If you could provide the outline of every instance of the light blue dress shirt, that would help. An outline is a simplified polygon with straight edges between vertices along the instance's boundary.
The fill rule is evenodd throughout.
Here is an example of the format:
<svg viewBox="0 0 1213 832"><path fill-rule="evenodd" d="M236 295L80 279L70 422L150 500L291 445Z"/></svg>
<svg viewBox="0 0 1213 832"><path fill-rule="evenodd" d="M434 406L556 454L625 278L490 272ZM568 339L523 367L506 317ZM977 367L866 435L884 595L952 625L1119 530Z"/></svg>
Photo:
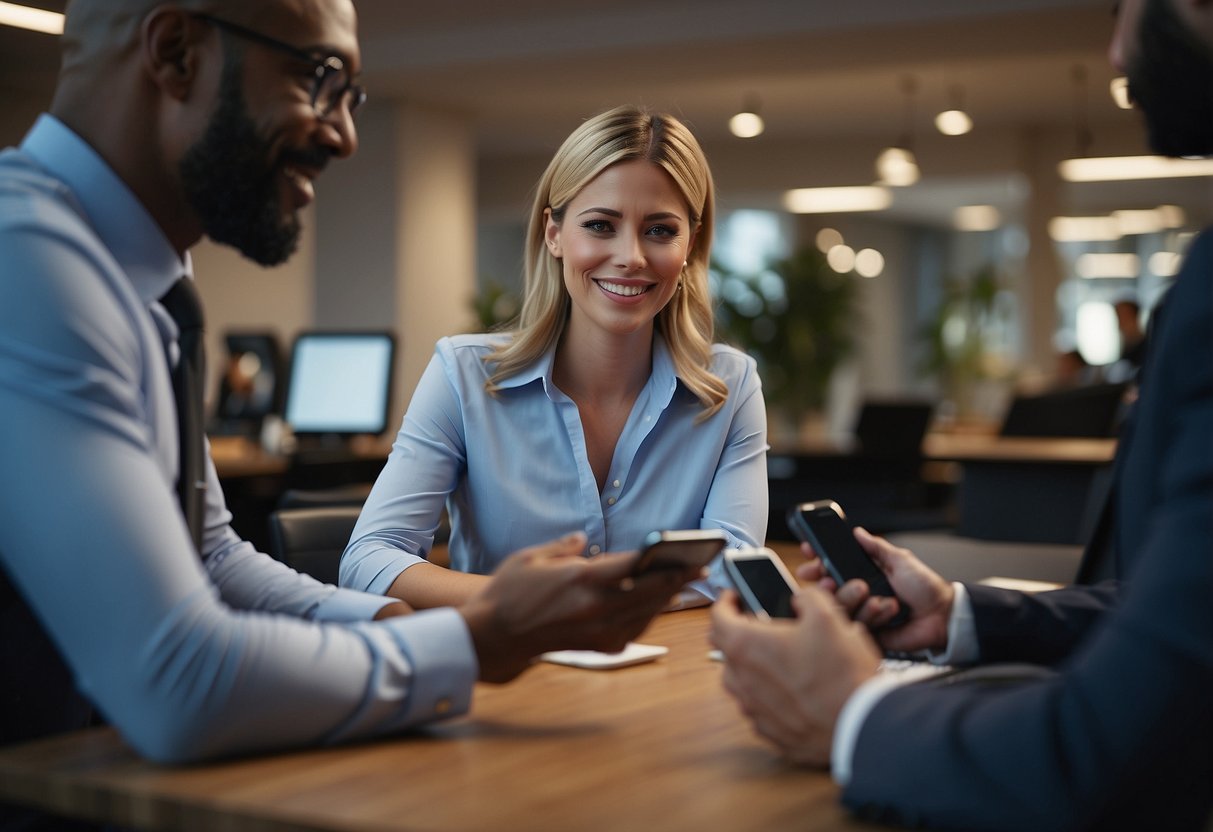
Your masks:
<svg viewBox="0 0 1213 832"><path fill-rule="evenodd" d="M42 115L20 148L0 153L0 461L0 564L40 618L75 675L77 684L140 753L159 760L187 760L380 734L467 709L478 667L466 625L453 609L371 623L385 599L319 584L258 552L234 534L213 465L208 465L208 491L202 559L195 553L174 492L178 463L177 427L168 358L176 355L176 326L156 300L189 268L133 193L86 143L56 119Z"/></svg>
<svg viewBox="0 0 1213 832"><path fill-rule="evenodd" d="M484 390L491 370L483 360L504 335L466 335L441 339L416 389L389 458L372 491L341 562L341 585L384 593L403 570L423 560L431 548L445 500L451 520L450 563L455 570L490 574L509 553L581 529L588 537L588 554L637 549L651 530L717 528L726 532L730 546L760 545L765 536L768 510L765 407L754 360L724 344L712 347L712 370L728 384L729 398L709 419L697 421L704 411L699 401L678 381L668 349L660 336L654 338L651 374L622 430L602 493L589 462L577 404L552 383L554 350L525 370L504 381L496 397ZM711 586L724 585L718 563L708 579Z"/></svg>

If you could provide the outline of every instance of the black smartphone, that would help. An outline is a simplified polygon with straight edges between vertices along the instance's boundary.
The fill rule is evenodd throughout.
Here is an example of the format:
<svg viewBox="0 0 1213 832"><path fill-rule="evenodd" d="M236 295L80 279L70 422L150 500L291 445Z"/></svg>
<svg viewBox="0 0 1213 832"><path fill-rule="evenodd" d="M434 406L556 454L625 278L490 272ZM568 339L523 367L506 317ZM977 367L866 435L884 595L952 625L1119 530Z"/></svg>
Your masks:
<svg viewBox="0 0 1213 832"><path fill-rule="evenodd" d="M801 540L809 543L822 561L828 573L839 586L849 580L858 578L866 582L873 595L898 598L884 573L855 540L853 529L840 506L832 499L794 505L788 512L788 524L795 535ZM884 627L895 627L905 623L911 614L910 608L898 597L899 611Z"/></svg>
<svg viewBox="0 0 1213 832"><path fill-rule="evenodd" d="M724 561L724 571L741 598L744 607L755 616L765 620L772 618L794 618L795 614L792 605L792 598L798 588L797 583L779 557L769 548L744 548L727 551Z"/></svg>
<svg viewBox="0 0 1213 832"><path fill-rule="evenodd" d="M675 569L702 568L708 565L727 543L727 538L724 532L718 529L700 530L677 530L655 531L648 534L633 569L633 574L637 575L657 569Z"/></svg>

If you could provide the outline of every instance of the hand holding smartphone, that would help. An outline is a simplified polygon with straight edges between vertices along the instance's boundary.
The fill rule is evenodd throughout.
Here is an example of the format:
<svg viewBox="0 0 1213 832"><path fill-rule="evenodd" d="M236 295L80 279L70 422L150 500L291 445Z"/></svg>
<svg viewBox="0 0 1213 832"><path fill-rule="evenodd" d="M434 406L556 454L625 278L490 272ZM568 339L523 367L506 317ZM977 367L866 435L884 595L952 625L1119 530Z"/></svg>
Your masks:
<svg viewBox="0 0 1213 832"><path fill-rule="evenodd" d="M794 505L788 512L788 525L799 539L810 544L833 580L840 586L850 579L861 579L867 584L872 595L896 598L900 607L897 615L883 626L888 628L900 626L910 618L911 610L895 593L886 575L856 541L853 529L839 504L830 499Z"/></svg>
<svg viewBox="0 0 1213 832"><path fill-rule="evenodd" d="M799 586L781 560L771 549L765 548L746 548L731 550L725 554L724 570L740 597L743 605L750 613L763 620L774 618L795 618L795 612L792 606L792 599Z"/></svg>
<svg viewBox="0 0 1213 832"><path fill-rule="evenodd" d="M640 575L653 570L666 569L701 569L709 564L727 543L726 534L718 529L655 531L648 535L633 568L633 575Z"/></svg>

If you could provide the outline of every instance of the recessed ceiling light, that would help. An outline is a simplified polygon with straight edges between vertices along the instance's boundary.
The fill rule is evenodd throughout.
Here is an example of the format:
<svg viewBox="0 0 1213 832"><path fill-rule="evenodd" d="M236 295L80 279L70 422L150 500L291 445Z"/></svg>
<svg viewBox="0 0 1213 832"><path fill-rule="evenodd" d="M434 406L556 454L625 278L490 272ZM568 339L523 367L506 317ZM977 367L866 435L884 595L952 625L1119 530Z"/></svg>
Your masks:
<svg viewBox="0 0 1213 832"><path fill-rule="evenodd" d="M989 231L999 228L1002 223L1002 217L1000 212L995 206L987 205L971 205L958 207L952 216L955 229L962 231Z"/></svg>
<svg viewBox="0 0 1213 832"><path fill-rule="evenodd" d="M1213 159L1179 159L1160 156L1127 156L1123 157L1089 157L1069 159L1059 163L1059 172L1063 179L1072 182L1113 181L1205 176L1213 175Z"/></svg>
<svg viewBox="0 0 1213 832"><path fill-rule="evenodd" d="M784 205L787 210L796 213L833 213L879 211L888 207L892 201L891 194L887 188L876 186L855 186L851 187L807 188L788 190L784 196Z"/></svg>
<svg viewBox="0 0 1213 832"><path fill-rule="evenodd" d="M64 25L64 14L7 2L0 2L0 24L56 35L62 34Z"/></svg>

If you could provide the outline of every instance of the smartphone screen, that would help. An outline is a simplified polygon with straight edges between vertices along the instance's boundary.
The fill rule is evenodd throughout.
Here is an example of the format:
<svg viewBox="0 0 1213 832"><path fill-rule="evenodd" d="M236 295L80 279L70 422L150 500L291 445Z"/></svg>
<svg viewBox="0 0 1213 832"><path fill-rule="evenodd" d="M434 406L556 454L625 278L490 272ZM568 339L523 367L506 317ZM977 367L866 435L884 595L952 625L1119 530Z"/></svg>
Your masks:
<svg viewBox="0 0 1213 832"><path fill-rule="evenodd" d="M746 606L756 614L760 609L773 618L794 618L795 614L792 605L794 588L785 574L769 556L744 556L726 558L726 571Z"/></svg>
<svg viewBox="0 0 1213 832"><path fill-rule="evenodd" d="M830 575L840 585L853 578L865 581L873 595L897 597L885 574L855 540L852 527L841 513L841 509L832 501L820 501L795 506L789 513L789 524L796 534L811 545L826 567ZM909 608L899 600L900 610L897 616L885 626L895 626L902 623L908 618Z"/></svg>

